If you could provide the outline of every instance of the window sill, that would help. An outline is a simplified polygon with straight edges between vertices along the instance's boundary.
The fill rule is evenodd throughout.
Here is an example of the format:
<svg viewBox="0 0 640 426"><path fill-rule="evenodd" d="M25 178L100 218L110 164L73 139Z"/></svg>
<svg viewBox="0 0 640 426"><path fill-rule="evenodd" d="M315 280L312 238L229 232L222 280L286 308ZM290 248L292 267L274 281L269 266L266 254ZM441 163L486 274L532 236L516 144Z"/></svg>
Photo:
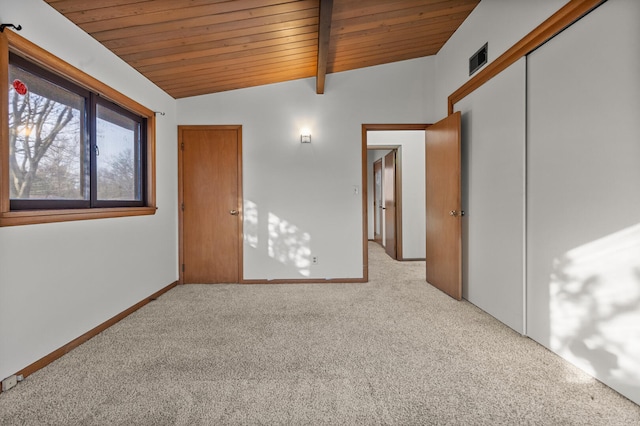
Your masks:
<svg viewBox="0 0 640 426"><path fill-rule="evenodd" d="M117 208L107 208L60 210L45 210L15 211L0 213L0 227L61 222L119 217L152 215L156 213L157 207L121 207Z"/></svg>

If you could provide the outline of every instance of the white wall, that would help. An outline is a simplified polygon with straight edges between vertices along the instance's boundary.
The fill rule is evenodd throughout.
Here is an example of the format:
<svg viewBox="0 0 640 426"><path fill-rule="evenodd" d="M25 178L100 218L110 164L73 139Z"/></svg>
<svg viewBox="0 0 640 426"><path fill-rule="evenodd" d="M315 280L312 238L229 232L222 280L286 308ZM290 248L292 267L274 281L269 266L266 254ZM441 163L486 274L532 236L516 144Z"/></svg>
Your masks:
<svg viewBox="0 0 640 426"><path fill-rule="evenodd" d="M463 220L463 297L519 332L524 333L524 237L525 145L525 84L526 60L523 58L455 105L455 109L462 112L462 207L466 214Z"/></svg>
<svg viewBox="0 0 640 426"><path fill-rule="evenodd" d="M153 216L108 219L0 228L0 378L7 377L67 343L177 279L177 209L176 124L175 101L117 58L93 39L40 0L0 2L0 20L23 25L20 35L151 109L166 112L157 119L157 214Z"/></svg>
<svg viewBox="0 0 640 426"><path fill-rule="evenodd" d="M640 198L638 190L640 179L640 28L637 23L640 12L640 2L633 0L611 0L530 55L528 62L528 308L529 335L533 338L636 402L640 404Z"/></svg>
<svg viewBox="0 0 640 426"><path fill-rule="evenodd" d="M362 278L362 257L363 217L361 193L354 195L354 185L362 192L361 124L366 123L396 123L429 122L433 116L429 109L433 88L433 57L429 57L359 70L327 75L325 95L315 94L315 79L307 79L178 100L178 124L241 124L243 133L243 186L245 207L244 279ZM285 243L293 249L279 260L269 254L269 244L286 237L269 231L270 220L287 233ZM299 137L301 127L310 127L312 134L312 144L300 144ZM309 256L318 256L318 265L308 265ZM246 217L258 218L250 221Z"/></svg>
<svg viewBox="0 0 640 426"><path fill-rule="evenodd" d="M436 56L436 78L435 95L432 99L435 103L433 107L437 119L445 118L447 111L447 97L456 90L469 79L468 58L488 42L488 63L492 62L523 37L563 6L569 0L545 0L541 1L521 0L482 0L465 21L443 47Z"/></svg>
<svg viewBox="0 0 640 426"><path fill-rule="evenodd" d="M425 195L425 131L367 131L367 142L369 147L382 146L399 146L398 154L401 164L402 198L402 238L403 242L402 253L404 259L424 259L426 247L426 218ZM373 240L373 200L374 196L371 185L368 200L368 218L369 238ZM367 175L369 180L373 180L373 164L371 161Z"/></svg>

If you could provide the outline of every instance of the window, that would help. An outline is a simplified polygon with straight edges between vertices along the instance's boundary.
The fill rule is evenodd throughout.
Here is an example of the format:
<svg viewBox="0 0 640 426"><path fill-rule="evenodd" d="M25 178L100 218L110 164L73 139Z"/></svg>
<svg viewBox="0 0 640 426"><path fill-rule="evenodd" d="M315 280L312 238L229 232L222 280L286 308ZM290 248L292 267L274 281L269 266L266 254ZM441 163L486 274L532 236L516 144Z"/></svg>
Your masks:
<svg viewBox="0 0 640 426"><path fill-rule="evenodd" d="M107 217L151 214L155 213L154 168L154 136L155 116L152 112L28 42L12 32L5 32L8 42L0 46L0 54L6 55L6 70L0 70L0 78L6 78L6 89L0 91L7 103L0 110L3 114L0 147L2 151L0 169L0 225L14 225Z"/></svg>
<svg viewBox="0 0 640 426"><path fill-rule="evenodd" d="M10 173L9 184L12 210L27 207L23 200L75 200L84 198L84 185L83 155L85 139L85 98L89 95L70 85L55 84L26 70L26 62L12 55L9 70L9 169Z"/></svg>
<svg viewBox="0 0 640 426"><path fill-rule="evenodd" d="M11 210L140 206L144 206L144 168L141 159L143 154L145 119L126 110L11 53L9 69L9 159Z"/></svg>
<svg viewBox="0 0 640 426"><path fill-rule="evenodd" d="M96 202L102 205L141 205L144 201L143 169L145 164L140 161L144 153L143 139L144 119L105 101L100 100L96 104L95 124L96 128L95 146L90 152L95 153L96 163Z"/></svg>

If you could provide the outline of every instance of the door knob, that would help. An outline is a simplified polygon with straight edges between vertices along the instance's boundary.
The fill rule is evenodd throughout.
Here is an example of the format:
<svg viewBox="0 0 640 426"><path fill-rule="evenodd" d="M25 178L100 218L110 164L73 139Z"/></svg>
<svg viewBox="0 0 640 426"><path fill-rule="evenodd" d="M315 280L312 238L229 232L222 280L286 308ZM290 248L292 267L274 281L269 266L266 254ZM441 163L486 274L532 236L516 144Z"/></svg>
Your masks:
<svg viewBox="0 0 640 426"><path fill-rule="evenodd" d="M237 215L240 213L236 210L230 210L229 214L230 213L232 215Z"/></svg>
<svg viewBox="0 0 640 426"><path fill-rule="evenodd" d="M457 212L459 211L453 210L449 212L450 216L454 216L455 217L459 215L460 216L464 216L465 214L465 212L463 211Z"/></svg>

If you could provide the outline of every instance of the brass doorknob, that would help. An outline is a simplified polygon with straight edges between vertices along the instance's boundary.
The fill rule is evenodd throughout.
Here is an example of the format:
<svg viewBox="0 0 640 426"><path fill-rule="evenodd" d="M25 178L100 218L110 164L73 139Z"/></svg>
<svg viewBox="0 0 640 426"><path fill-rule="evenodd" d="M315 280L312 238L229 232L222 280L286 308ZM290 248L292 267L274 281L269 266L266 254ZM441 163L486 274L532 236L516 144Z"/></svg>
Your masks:
<svg viewBox="0 0 640 426"><path fill-rule="evenodd" d="M229 214L230 213L232 215L237 215L240 213L236 210L230 210Z"/></svg>

